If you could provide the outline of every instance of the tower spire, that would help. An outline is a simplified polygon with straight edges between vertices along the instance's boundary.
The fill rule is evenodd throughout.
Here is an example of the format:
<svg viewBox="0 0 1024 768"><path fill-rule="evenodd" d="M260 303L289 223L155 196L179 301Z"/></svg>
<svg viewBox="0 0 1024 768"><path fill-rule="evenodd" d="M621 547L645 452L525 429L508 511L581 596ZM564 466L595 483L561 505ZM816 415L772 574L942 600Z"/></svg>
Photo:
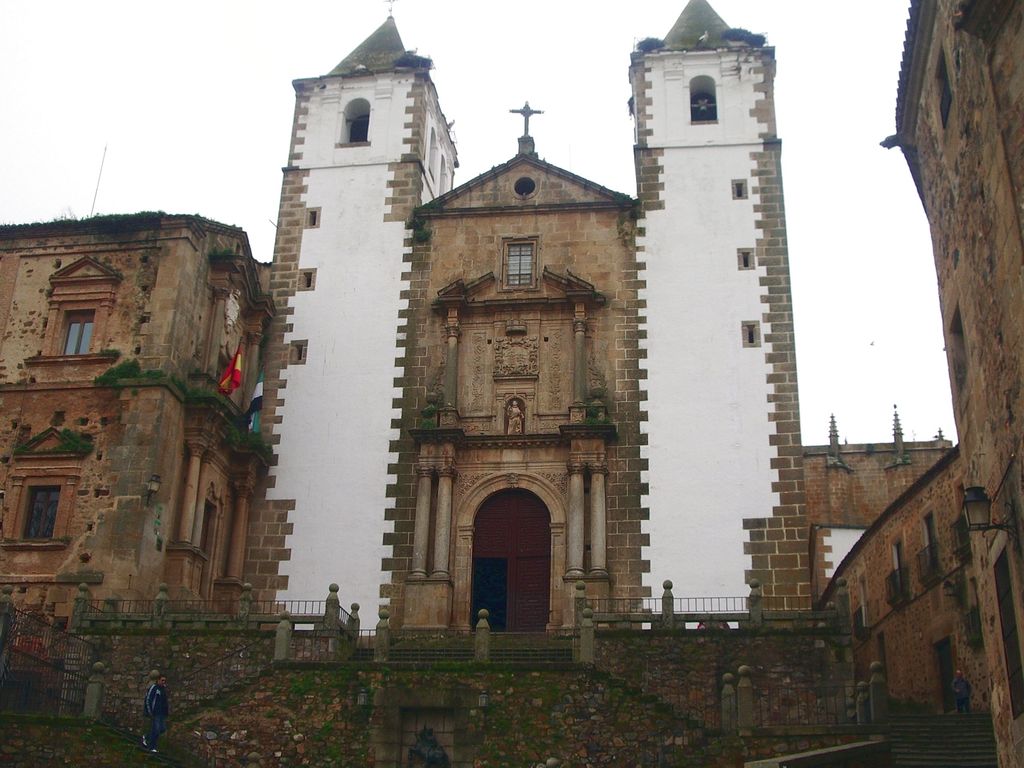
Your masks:
<svg viewBox="0 0 1024 768"><path fill-rule="evenodd" d="M331 70L330 75L348 74L360 70L379 71L393 68L397 60L407 52L399 34L394 18L390 14L384 23Z"/></svg>
<svg viewBox="0 0 1024 768"><path fill-rule="evenodd" d="M700 47L714 48L722 43L722 33L730 27L712 7L707 0L690 0L665 38L665 49L686 49Z"/></svg>

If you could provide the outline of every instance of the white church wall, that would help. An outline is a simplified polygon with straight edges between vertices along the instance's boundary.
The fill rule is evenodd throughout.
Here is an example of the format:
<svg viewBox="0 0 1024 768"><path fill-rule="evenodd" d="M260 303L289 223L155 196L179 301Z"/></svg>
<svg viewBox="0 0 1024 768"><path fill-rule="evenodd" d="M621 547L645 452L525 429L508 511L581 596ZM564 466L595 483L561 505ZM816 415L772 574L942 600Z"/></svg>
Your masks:
<svg viewBox="0 0 1024 768"><path fill-rule="evenodd" d="M740 54L708 52L685 61L681 53L652 57L649 146L665 148L661 158L664 210L648 211L641 240L646 320L646 447L648 496L650 545L644 552L651 565L645 583L657 595L665 578L674 581L676 595L746 595L744 574L752 565L744 550L743 518L770 516L779 495L771 490L778 472L770 467L775 451L770 444L768 347L764 340L772 329L761 318L766 311L759 282L765 268L740 269L738 249L754 250L757 238L752 152L760 151L759 126L749 113L757 96ZM688 85L692 78L703 75L716 79L719 114L718 124L690 124ZM758 346L744 346L743 324L756 322ZM746 181L746 198L734 199L734 180Z"/></svg>
<svg viewBox="0 0 1024 768"><path fill-rule="evenodd" d="M308 340L304 364L290 364L282 374L287 382L279 426L278 464L272 471L276 481L267 498L295 500L292 534L285 540L292 557L280 569L290 579L283 597L306 598L323 593L328 582L340 583L344 602L358 601L372 620L384 575L380 561L388 554L382 540L393 524L385 519L384 510L394 505L385 490L394 479L387 466L397 460L389 445L398 435L390 424L399 414L392 401L401 394L393 382L402 372L395 366L402 300L406 228L403 222L385 222L389 163L402 155L411 78L379 79L375 82L329 80L310 104L309 115L325 117L309 120L300 167L309 168L305 205L321 210L319 226L304 230L298 269L316 268L316 290L296 292L290 303L292 328L284 341ZM336 147L344 125L344 108L351 98L367 98L371 104L369 147Z"/></svg>

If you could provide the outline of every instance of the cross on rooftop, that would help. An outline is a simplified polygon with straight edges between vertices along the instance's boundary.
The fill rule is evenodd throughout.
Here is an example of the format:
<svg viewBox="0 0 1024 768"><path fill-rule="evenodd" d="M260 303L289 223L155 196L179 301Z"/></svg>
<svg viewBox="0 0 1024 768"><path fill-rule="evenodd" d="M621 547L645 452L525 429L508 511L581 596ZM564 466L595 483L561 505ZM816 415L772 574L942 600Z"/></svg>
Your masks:
<svg viewBox="0 0 1024 768"><path fill-rule="evenodd" d="M543 111L532 109L527 101L522 108L509 110L510 113L514 113L522 115L524 119L524 137L529 136L529 120L532 115L539 114L543 114Z"/></svg>
<svg viewBox="0 0 1024 768"><path fill-rule="evenodd" d="M389 18L393 16L393 10L394 4L397 0L384 0L385 4L387 4L389 9Z"/></svg>

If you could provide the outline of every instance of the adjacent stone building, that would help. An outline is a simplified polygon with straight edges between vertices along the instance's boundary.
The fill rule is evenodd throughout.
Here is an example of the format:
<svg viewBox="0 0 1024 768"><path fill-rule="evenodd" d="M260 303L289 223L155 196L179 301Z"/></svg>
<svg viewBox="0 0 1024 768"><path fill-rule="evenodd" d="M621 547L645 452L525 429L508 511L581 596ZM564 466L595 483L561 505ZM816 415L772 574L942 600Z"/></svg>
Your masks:
<svg viewBox="0 0 1024 768"><path fill-rule="evenodd" d="M913 0L899 85L895 133L884 144L902 148L931 226L943 323L960 448L963 484L972 498L989 501L992 521L1000 526L970 532L982 639L991 682L989 697L1003 768L1024 765L1024 657L1021 643L1024 566L1020 543L1024 465L1021 460L1022 350L1024 343L1024 309L1021 301L1024 255L1021 203L1024 191L1024 4L1016 0Z"/></svg>
<svg viewBox="0 0 1024 768"><path fill-rule="evenodd" d="M244 231L198 217L144 214L0 227L0 487L0 584L13 584L18 604L67 616L78 583L90 584L96 597L153 598L159 583L167 581L176 595L207 598L237 596L244 580L249 503L268 460L258 438L245 435L238 419L254 384L263 329L273 315L273 305L265 291L268 268L253 261ZM216 382L239 350L243 361L242 384L229 399L216 394Z"/></svg>

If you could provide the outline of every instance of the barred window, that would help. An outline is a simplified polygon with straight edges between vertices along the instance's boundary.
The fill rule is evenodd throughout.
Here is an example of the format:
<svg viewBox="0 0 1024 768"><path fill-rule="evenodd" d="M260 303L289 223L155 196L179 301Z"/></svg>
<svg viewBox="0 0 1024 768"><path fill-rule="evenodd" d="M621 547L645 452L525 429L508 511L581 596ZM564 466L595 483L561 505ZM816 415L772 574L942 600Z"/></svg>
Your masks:
<svg viewBox="0 0 1024 768"><path fill-rule="evenodd" d="M57 513L60 491L58 486L52 487L36 487L31 489L25 534L25 539L48 539L53 537Z"/></svg>
<svg viewBox="0 0 1024 768"><path fill-rule="evenodd" d="M517 286L529 286L533 284L534 243L510 243L507 247L505 284L510 287Z"/></svg>

